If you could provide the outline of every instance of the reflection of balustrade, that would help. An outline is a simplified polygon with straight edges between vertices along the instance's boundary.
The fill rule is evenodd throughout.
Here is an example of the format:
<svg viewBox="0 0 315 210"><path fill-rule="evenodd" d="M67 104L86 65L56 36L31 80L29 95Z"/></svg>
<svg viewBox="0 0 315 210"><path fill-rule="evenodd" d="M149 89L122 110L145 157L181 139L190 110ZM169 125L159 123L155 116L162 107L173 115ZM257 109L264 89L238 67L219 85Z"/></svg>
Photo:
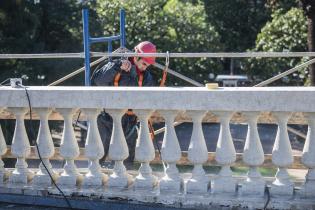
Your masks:
<svg viewBox="0 0 315 210"><path fill-rule="evenodd" d="M152 195L162 197L156 202L163 202L168 195L181 195L186 197L181 202L195 202L188 196L201 195L207 195L207 202L219 195L234 196L240 193L239 199L246 199L247 195L261 199L260 208L264 202L263 198L267 179L261 176L258 167L264 167L264 158L270 159L270 155L264 155L257 128L257 121L260 111L272 111L278 122L278 130L273 149L272 162L279 169L270 187L272 197L292 197L294 189L294 183L288 176L287 168L296 161L293 157L286 124L291 112L306 112L309 120L309 128L303 152L302 161L308 171L303 187L294 195L309 199L314 199L315 189L315 138L314 134L315 126L315 106L305 106L315 98L315 88L292 88L291 92L278 88L247 88L208 90L200 88L116 88L30 87L29 91L34 112L40 116L40 126L37 138L38 147L44 163L58 184L70 191L75 192L93 187L97 187L101 196L107 196L102 191L116 192L115 197L119 196L119 192L110 190L117 188L131 193L122 197L131 196L134 200L137 193L147 197L147 192ZM9 148L12 154L17 160L15 168L9 172L3 167L3 163L0 158L0 184L9 188L13 184L17 184L45 187L51 186L51 181L45 168L41 163L38 169L29 169L26 162L27 158L34 158L24 124L25 114L28 110L28 104L22 99L24 92L20 90L2 87L0 91L0 110L6 107L16 116L16 124L12 144ZM127 108L132 108L139 118L140 126L136 149L136 159L141 165L137 175L133 172L127 171L123 163L128 156L128 149L121 124L121 118ZM242 112L248 121L248 131L245 144L242 164L250 168L246 179L232 175L231 166L239 163L240 155L236 154L231 135L229 125L230 119L235 111ZM164 118L166 127L161 150L161 158L166 165L164 174L158 179L150 166L150 162L154 160L155 154L147 123L152 110L158 110ZM104 153L103 146L99 134L96 120L99 110L104 107L113 119L113 132L109 149L109 158L116 163L111 173L105 172L100 167L98 162ZM179 110L184 110L192 118L193 128L188 154L181 152L173 122ZM220 120L221 125L215 154L208 152L202 128L202 118L207 111L213 112ZM73 112L79 108L86 114L88 121L88 130L84 152L80 152L72 125ZM48 117L53 107L64 117L64 127L60 149L54 148L48 125ZM193 166L192 175L184 181L182 174L178 170L176 164L186 158ZM207 174L203 168L203 164L212 164L214 158L221 167L220 172L215 176ZM57 173L50 163L50 159L57 156L65 160L65 165L62 173ZM74 161L78 158L88 160L89 164L85 171L78 170ZM0 126L0 155L4 156L7 150L7 146ZM303 103L296 99L292 91L298 91L297 97L303 97ZM276 208L278 204L271 204ZM221 202L216 200L212 202Z"/></svg>

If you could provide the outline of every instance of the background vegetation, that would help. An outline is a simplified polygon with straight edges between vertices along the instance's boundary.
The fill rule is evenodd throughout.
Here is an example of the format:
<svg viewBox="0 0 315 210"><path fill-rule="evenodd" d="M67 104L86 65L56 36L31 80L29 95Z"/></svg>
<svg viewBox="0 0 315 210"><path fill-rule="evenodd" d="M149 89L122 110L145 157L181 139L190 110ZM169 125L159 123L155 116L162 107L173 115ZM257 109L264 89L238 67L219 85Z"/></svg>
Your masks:
<svg viewBox="0 0 315 210"><path fill-rule="evenodd" d="M90 28L91 36L107 36L119 33L119 9L123 7L126 11L127 48L131 49L140 41L149 40L156 44L160 52L233 52L256 51L307 51L307 19L297 0L174 0L99 0L90 2ZM0 5L0 53L54 53L83 52L81 6L77 0L40 0L39 4L33 0L1 0ZM202 59L171 59L171 68L189 77L202 83L210 82L209 74L228 74L232 71L236 74L247 74L257 81L268 78L278 73L286 70L300 63L302 59L234 59L231 64L231 59ZM10 77L22 77L27 78L25 83L31 85L46 85L67 74L83 66L83 59L12 59L8 60L0 60L0 82ZM307 84L308 72L307 70L281 80L278 85L300 85ZM66 85L84 85L83 73L82 74L62 84ZM167 82L169 86L177 85L184 86L188 84L170 75ZM104 44L93 45L92 50L105 52L108 47ZM159 70L152 69L157 79L161 74ZM162 64L165 59L159 59ZM113 46L118 47L119 43Z"/></svg>

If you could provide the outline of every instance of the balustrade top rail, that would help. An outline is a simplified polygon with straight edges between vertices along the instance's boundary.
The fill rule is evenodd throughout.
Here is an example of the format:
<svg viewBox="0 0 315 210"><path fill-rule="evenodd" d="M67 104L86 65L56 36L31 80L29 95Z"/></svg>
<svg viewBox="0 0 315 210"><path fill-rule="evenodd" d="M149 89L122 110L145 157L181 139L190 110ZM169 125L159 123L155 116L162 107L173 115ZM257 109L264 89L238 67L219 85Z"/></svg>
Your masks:
<svg viewBox="0 0 315 210"><path fill-rule="evenodd" d="M55 179L57 185L71 195L98 196L106 199L114 197L136 201L172 204L188 207L207 207L211 204L263 209L267 206L273 209L309 209L315 205L315 176L315 137L315 87L247 87L208 89L204 87L180 87L176 88L158 87L41 87L28 87L28 92L22 88L0 87L0 111L7 107L16 118L12 144L8 146L0 126L0 156L6 155L8 147L12 158L17 159L14 171L6 169L0 157L0 180L1 190L11 193L11 186L33 187L31 193L41 195L38 190L46 189L52 195L59 195L64 193L51 187ZM130 152L124 136L121 119L128 107L134 109L140 123L135 149L135 160L141 164L137 174L128 172L124 163ZM154 176L150 164L158 160L147 124L153 110L158 110L165 120L165 130L159 159L168 165L161 177ZM305 112L309 128L301 157L294 158L286 124L292 112ZM115 162L112 173L102 171L99 162L105 153L97 122L98 113L101 108L105 108L114 121L108 154L108 158ZM277 120L278 128L274 141L272 155L265 155L258 132L257 119L261 111L271 111ZM40 119L40 124L36 142L36 147L42 161L37 170L29 168L26 161L34 157L34 150L30 145L24 121L29 107L26 92L30 97L31 106ZM229 123L234 111L242 112L248 123L247 134L242 155L237 156ZM202 120L207 110L219 117L220 127L215 153L209 153L203 131ZM174 124L175 118L180 110L187 110L187 115L192 118L193 127L187 152L182 152L179 143L182 137L176 135ZM49 129L48 116L53 108L63 116L64 123L60 147L56 149ZM79 147L73 127L73 117L77 107L87 116L88 126L84 149ZM290 177L287 169L296 163L308 170L304 182L299 189ZM258 168L270 163L279 170L272 180L262 176ZM182 161L188 162L193 166L191 176L184 178L175 165ZM233 176L231 167L239 164L241 159L249 171L245 177ZM78 157L90 161L86 173L79 173L75 161ZM55 157L63 159L65 163L62 171L54 169L49 161ZM220 171L214 176L203 169L203 164L220 165Z"/></svg>
<svg viewBox="0 0 315 210"><path fill-rule="evenodd" d="M221 88L210 90L204 87L180 87L176 88L162 87L95 87L53 87L33 86L28 88L32 107L35 108L45 107L62 108L95 108L128 109L126 108L141 109L170 110L198 110L231 111L277 111L300 112L315 112L315 87L249 87ZM28 107L28 102L23 88L0 87L0 107Z"/></svg>

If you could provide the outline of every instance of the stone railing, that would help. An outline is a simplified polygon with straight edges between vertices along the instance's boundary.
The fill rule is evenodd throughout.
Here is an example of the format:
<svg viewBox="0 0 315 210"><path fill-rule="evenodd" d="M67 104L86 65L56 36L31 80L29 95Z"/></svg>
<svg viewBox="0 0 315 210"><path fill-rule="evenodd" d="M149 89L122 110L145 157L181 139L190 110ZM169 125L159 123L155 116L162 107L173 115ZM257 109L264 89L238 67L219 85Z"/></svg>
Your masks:
<svg viewBox="0 0 315 210"><path fill-rule="evenodd" d="M283 209L297 208L303 209L315 206L315 88L308 87L226 88L211 90L204 88L137 88L121 87L117 88L75 87L29 87L28 91L33 112L39 115L40 123L37 141L42 159L59 187L67 194L92 195L104 198L117 197L128 200L157 203L186 207L192 207L217 205L261 208L265 205L269 191L271 197L268 207ZM25 114L30 110L24 88L0 87L0 109L5 109L16 116L16 124L10 152L17 160L14 170L5 169L0 159L0 180L2 193L13 192L9 189L47 190L51 194L58 194L43 164L37 169L29 169L26 161L29 157L31 149L24 123ZM308 170L303 187L297 188L286 170L294 162L287 129L287 122L292 112L304 112L308 119L309 127L301 160L301 162ZM261 111L271 111L277 120L278 129L272 153L272 161L278 171L270 186L257 169L263 165L265 157L257 130L257 119ZM244 151L242 156L244 164L250 168L246 178L232 176L231 166L236 160L236 154L229 127L229 121L234 112L241 112L248 120L248 129ZM194 167L189 178L184 180L176 166L182 155L173 124L175 118L179 111L184 111L192 118L193 129L187 158ZM137 141L135 159L142 164L137 173L127 171L122 161L128 157L128 149L121 125L121 118L127 108L132 108L139 118L140 124L139 137ZM221 126L215 156L216 163L222 167L216 176L206 174L202 166L208 159L208 153L202 129L202 118L208 112L213 112L220 120ZM161 157L168 167L159 179L152 171L150 163L155 157L155 152L147 124L148 118L155 109L164 117L166 129L161 150ZM114 125L108 157L116 163L112 172L105 173L100 169L99 161L104 152L97 125L97 116L103 107L113 118ZM72 123L73 113L79 109L86 114L88 121L88 129L84 153L85 158L89 160L88 169L84 173L78 170L74 161L81 154L74 133ZM59 172L52 167L50 160L55 151L48 123L48 117L53 108L64 117L64 128L59 152L65 163L63 170ZM0 129L0 155L4 155L7 150L6 142Z"/></svg>

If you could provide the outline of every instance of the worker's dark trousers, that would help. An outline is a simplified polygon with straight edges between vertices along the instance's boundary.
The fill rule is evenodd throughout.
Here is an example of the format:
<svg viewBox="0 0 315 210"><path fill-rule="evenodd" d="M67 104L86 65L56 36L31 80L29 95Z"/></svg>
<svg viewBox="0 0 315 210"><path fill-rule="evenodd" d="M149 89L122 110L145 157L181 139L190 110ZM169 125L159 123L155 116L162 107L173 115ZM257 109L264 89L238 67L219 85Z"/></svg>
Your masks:
<svg viewBox="0 0 315 210"><path fill-rule="evenodd" d="M126 164L132 163L134 161L135 153L136 139L137 141L138 134L137 130L138 130L137 120L135 115L129 115L125 114L122 118L122 125L129 151L129 157L123 162ZM108 154L111 137L112 132L113 122L112 117L107 113L103 111L98 117L97 119L98 127L103 144L104 148L104 155L102 159L100 159L100 163L104 162Z"/></svg>

